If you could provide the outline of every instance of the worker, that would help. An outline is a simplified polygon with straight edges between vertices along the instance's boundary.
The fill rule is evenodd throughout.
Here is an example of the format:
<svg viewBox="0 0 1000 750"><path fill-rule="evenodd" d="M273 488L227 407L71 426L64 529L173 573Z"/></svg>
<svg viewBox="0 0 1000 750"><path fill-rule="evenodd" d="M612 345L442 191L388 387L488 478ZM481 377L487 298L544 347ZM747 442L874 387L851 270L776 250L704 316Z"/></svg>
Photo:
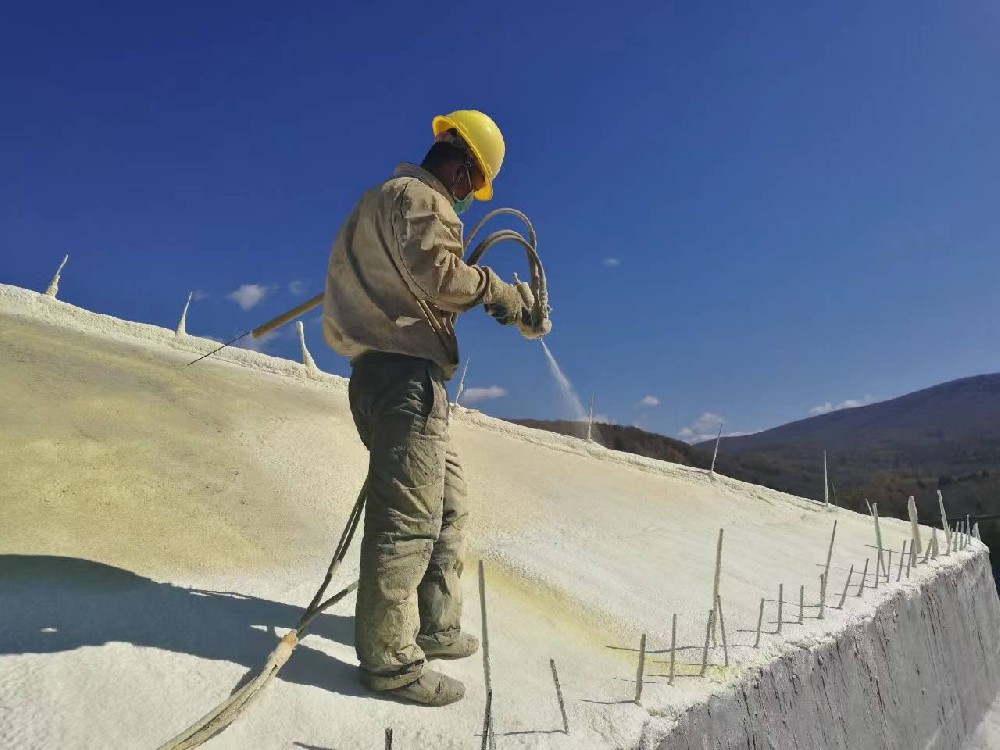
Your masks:
<svg viewBox="0 0 1000 750"><path fill-rule="evenodd" d="M351 359L350 407L360 437L370 453L355 624L355 643L363 686L404 701L435 706L450 704L464 696L464 684L426 666L427 660L468 657L479 649L478 638L461 630L461 587L468 494L460 462L448 439L449 405L445 384L458 367L458 355L454 316L481 305L502 325L518 326L526 337L536 337L527 322L530 303L516 286L502 281L492 269L463 263L463 226L458 217L476 199L489 200L506 151L502 134L492 119L479 111L461 110L432 119L434 141L421 165L401 164L390 179L363 194L334 240L327 274L323 308L324 338L336 352Z"/></svg>

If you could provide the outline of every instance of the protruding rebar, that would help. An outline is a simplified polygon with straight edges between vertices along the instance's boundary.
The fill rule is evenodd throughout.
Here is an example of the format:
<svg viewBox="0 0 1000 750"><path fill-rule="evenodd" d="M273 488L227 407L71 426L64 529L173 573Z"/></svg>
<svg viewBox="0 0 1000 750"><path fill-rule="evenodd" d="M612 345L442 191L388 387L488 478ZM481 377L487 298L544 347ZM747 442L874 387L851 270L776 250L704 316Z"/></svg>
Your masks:
<svg viewBox="0 0 1000 750"><path fill-rule="evenodd" d="M870 511L873 517L875 526L877 551L878 557L878 564L876 568L876 589L878 586L879 573L888 574L885 564L883 553L883 547L878 514L878 506L877 503L870 505Z"/></svg>
<svg viewBox="0 0 1000 750"><path fill-rule="evenodd" d="M931 556L932 559L936 559L939 553L939 544L938 539L936 533L936 527L932 528L931 549L932 549Z"/></svg>
<svg viewBox="0 0 1000 750"><path fill-rule="evenodd" d="M798 624L803 624L804 620L804 592L805 586L800 584L799 609Z"/></svg>
<svg viewBox="0 0 1000 750"><path fill-rule="evenodd" d="M670 656L670 667L668 685L674 685L675 669L676 639L677 625L677 615L675 612L672 617L671 645Z"/></svg>
<svg viewBox="0 0 1000 750"><path fill-rule="evenodd" d="M908 580L910 578L911 568L914 563L915 557L914 544L913 546L912 542L907 557L906 576Z"/></svg>
<svg viewBox="0 0 1000 750"><path fill-rule="evenodd" d="M945 536L946 546L946 550L945 555L950 554L951 548L951 531L947 521L947 517L943 499L943 494L939 488L937 491L939 501L939 505L942 527Z"/></svg>
<svg viewBox="0 0 1000 750"><path fill-rule="evenodd" d="M907 541L904 540L900 554L897 575L896 582L899 582L901 579L904 563L904 557L906 557L907 547Z"/></svg>
<svg viewBox="0 0 1000 750"><path fill-rule="evenodd" d="M912 554L919 555L922 551L922 546L919 531L918 519L915 498L910 496L907 503L908 512L911 528L911 535L912 539L910 547Z"/></svg>
<svg viewBox="0 0 1000 750"><path fill-rule="evenodd" d="M457 387L454 405L459 405L459 401L463 392L465 380L471 359L467 359L464 366L462 374Z"/></svg>
<svg viewBox="0 0 1000 750"><path fill-rule="evenodd" d="M556 666L554 659L550 658L550 666L556 690L558 704L560 709L563 725L564 734L569 735L568 720L563 696Z"/></svg>
<svg viewBox="0 0 1000 750"><path fill-rule="evenodd" d="M854 568L853 563L850 567L848 578L845 583L838 607L838 609L843 609L849 588ZM878 575L878 571L876 571L876 578Z"/></svg>
<svg viewBox="0 0 1000 750"><path fill-rule="evenodd" d="M392 750L393 744L393 732L392 728L386 728L384 736L385 738L385 750Z"/></svg>
<svg viewBox="0 0 1000 750"><path fill-rule="evenodd" d="M57 296L61 272L66 264L69 257L67 253L59 266L44 295L54 298Z"/></svg>
<svg viewBox="0 0 1000 750"><path fill-rule="evenodd" d="M492 690L488 689L487 691L482 734L481 750L488 750L490 739L492 732L492 718L491 713L492 697Z"/></svg>
<svg viewBox="0 0 1000 750"><path fill-rule="evenodd" d="M306 344L303 321L299 320L296 324L301 349L302 363L309 374L317 374L319 370Z"/></svg>
<svg viewBox="0 0 1000 750"><path fill-rule="evenodd" d="M493 736L491 706L493 694L491 680L489 648L485 572L484 562L481 558L478 565L482 628L482 642L484 673L484 677L487 694L487 699L483 745L484 750L487 748L487 740L490 750L494 747L495 740Z"/></svg>
<svg viewBox="0 0 1000 750"><path fill-rule="evenodd" d="M861 579L856 596L860 598L863 594L863 591L865 587L867 572L869 565L869 560L870 559L866 558L864 568Z"/></svg>
<svg viewBox="0 0 1000 750"><path fill-rule="evenodd" d="M827 453L824 449L823 456L824 478L824 506L829 509L829 484L827 462Z"/></svg>
<svg viewBox="0 0 1000 750"><path fill-rule="evenodd" d="M486 594L485 572L483 560L480 560L478 565L479 581L479 589L481 609L482 637L482 644L484 675L487 692L490 692L492 688L491 684L488 631Z"/></svg>
<svg viewBox="0 0 1000 750"><path fill-rule="evenodd" d="M820 574L820 584L821 596L819 606L819 612L818 619L825 619L825 612L826 590L827 583L826 578L826 574ZM876 580L878 577L878 572L876 569Z"/></svg>
<svg viewBox="0 0 1000 750"><path fill-rule="evenodd" d="M821 590L820 594L821 600L825 601L826 597L826 581L828 580L837 526L837 522L835 519L832 531L823 575L821 579Z"/></svg>
<svg viewBox="0 0 1000 750"><path fill-rule="evenodd" d="M724 423L720 423L717 438L714 449L713 456L711 464L710 473L714 475L714 471L716 463L720 441Z"/></svg>
<svg viewBox="0 0 1000 750"><path fill-rule="evenodd" d="M703 649L702 662L699 675L704 676L707 669L708 659L708 653L713 626L713 622L715 614L715 607L713 606L708 615L708 621L706 627L706 632L705 641Z"/></svg>
<svg viewBox="0 0 1000 750"><path fill-rule="evenodd" d="M765 598L760 598L759 612L754 649L759 648L761 637L762 627L764 615L765 603Z"/></svg>
<svg viewBox="0 0 1000 750"><path fill-rule="evenodd" d="M182 310L182 314L175 332L176 337L186 335L186 315L190 305L194 293L192 289L190 292Z"/></svg>
<svg viewBox="0 0 1000 750"><path fill-rule="evenodd" d="M716 607L718 614L718 619L723 648L724 660L724 666L728 668L729 664L728 649L724 618L720 596L717 600Z"/></svg>
<svg viewBox="0 0 1000 750"><path fill-rule="evenodd" d="M892 554L893 554L892 550L887 550L887 562L886 581L887 585L890 581L891 564L892 560Z"/></svg>
<svg viewBox="0 0 1000 750"><path fill-rule="evenodd" d="M713 582L712 606L714 610L719 597L723 543L724 529L720 527L717 542L717 548L715 568ZM713 646L717 645L716 634L716 621L713 617L711 633L712 641Z"/></svg>
<svg viewBox="0 0 1000 750"><path fill-rule="evenodd" d="M777 622L777 630L776 632L780 634L782 632L783 612L783 584L779 583L778 597Z"/></svg>
<svg viewBox="0 0 1000 750"><path fill-rule="evenodd" d="M635 697L634 701L636 705L641 705L641 699L643 683L644 671L646 652L646 634L642 633L640 641L639 657L636 676Z"/></svg>

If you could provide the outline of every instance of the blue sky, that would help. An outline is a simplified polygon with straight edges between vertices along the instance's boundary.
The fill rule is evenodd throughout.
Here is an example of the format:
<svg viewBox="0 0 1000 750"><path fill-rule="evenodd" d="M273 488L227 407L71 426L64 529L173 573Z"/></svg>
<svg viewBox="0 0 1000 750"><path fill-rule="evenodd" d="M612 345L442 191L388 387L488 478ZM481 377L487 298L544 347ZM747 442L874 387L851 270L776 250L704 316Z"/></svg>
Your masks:
<svg viewBox="0 0 1000 750"><path fill-rule="evenodd" d="M507 156L492 205L520 207L534 220L550 284L555 328L547 343L582 396L597 391L597 412L619 422L684 437L713 431L720 415L728 432L757 430L807 416L814 409L888 398L955 377L1000 370L996 322L1000 317L1000 96L1000 6L987 0L953 3L916 1L879 3L723 2L624 4L210 3L35 3L7 9L0 35L0 97L0 282L43 290L64 252L71 253L59 296L68 302L111 315L173 327L189 290L201 291L189 314L188 331L223 339L241 333L320 291L331 241L360 192L388 176L399 161L419 161L428 146L430 117L460 107L490 112L506 134ZM459 329L464 356L472 358L467 387L484 389L476 406L501 417L564 417L540 348L476 311L464 316ZM315 314L305 322L312 353L323 370L346 375L349 365L327 349ZM506 276L526 266L514 245L493 249L487 260ZM293 326L265 344L270 354L297 357ZM470 226L486 209L478 203L468 215Z"/></svg>

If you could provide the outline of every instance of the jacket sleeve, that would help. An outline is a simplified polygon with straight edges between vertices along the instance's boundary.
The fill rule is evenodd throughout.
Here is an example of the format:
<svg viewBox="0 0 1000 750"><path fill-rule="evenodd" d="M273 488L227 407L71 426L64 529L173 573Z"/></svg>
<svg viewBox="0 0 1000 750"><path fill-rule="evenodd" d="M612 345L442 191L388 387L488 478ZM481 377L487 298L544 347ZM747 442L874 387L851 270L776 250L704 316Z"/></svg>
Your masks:
<svg viewBox="0 0 1000 750"><path fill-rule="evenodd" d="M414 179L404 187L394 202L393 212L393 229L397 242L399 267L408 286L424 300L445 311L459 313L488 302L491 276L486 269L468 265L462 260L462 227L458 221L451 222L441 209L444 198L431 188Z"/></svg>

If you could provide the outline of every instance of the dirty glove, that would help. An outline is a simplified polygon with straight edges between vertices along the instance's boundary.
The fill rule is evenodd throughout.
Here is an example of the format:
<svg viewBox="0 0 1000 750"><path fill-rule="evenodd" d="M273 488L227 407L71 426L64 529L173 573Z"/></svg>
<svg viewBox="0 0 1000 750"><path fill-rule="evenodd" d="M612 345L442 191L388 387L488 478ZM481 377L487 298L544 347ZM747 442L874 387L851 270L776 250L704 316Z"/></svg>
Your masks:
<svg viewBox="0 0 1000 750"><path fill-rule="evenodd" d="M531 340L540 339L551 331L551 322L546 318L540 321L535 319L535 298L530 286L519 280L515 274L515 287L520 293L524 306L521 317L516 323L520 333L525 338Z"/></svg>
<svg viewBox="0 0 1000 750"><path fill-rule="evenodd" d="M547 319L542 322L541 326L534 326L531 321L530 314L525 316L522 320L517 323L519 331L523 337L530 340L539 339L548 334L552 328L551 322Z"/></svg>
<svg viewBox="0 0 1000 750"><path fill-rule="evenodd" d="M525 300L517 286L502 281L492 269L486 268L486 272L488 277L487 288L483 298L485 311L501 325L514 325L520 323L529 311L525 306Z"/></svg>

